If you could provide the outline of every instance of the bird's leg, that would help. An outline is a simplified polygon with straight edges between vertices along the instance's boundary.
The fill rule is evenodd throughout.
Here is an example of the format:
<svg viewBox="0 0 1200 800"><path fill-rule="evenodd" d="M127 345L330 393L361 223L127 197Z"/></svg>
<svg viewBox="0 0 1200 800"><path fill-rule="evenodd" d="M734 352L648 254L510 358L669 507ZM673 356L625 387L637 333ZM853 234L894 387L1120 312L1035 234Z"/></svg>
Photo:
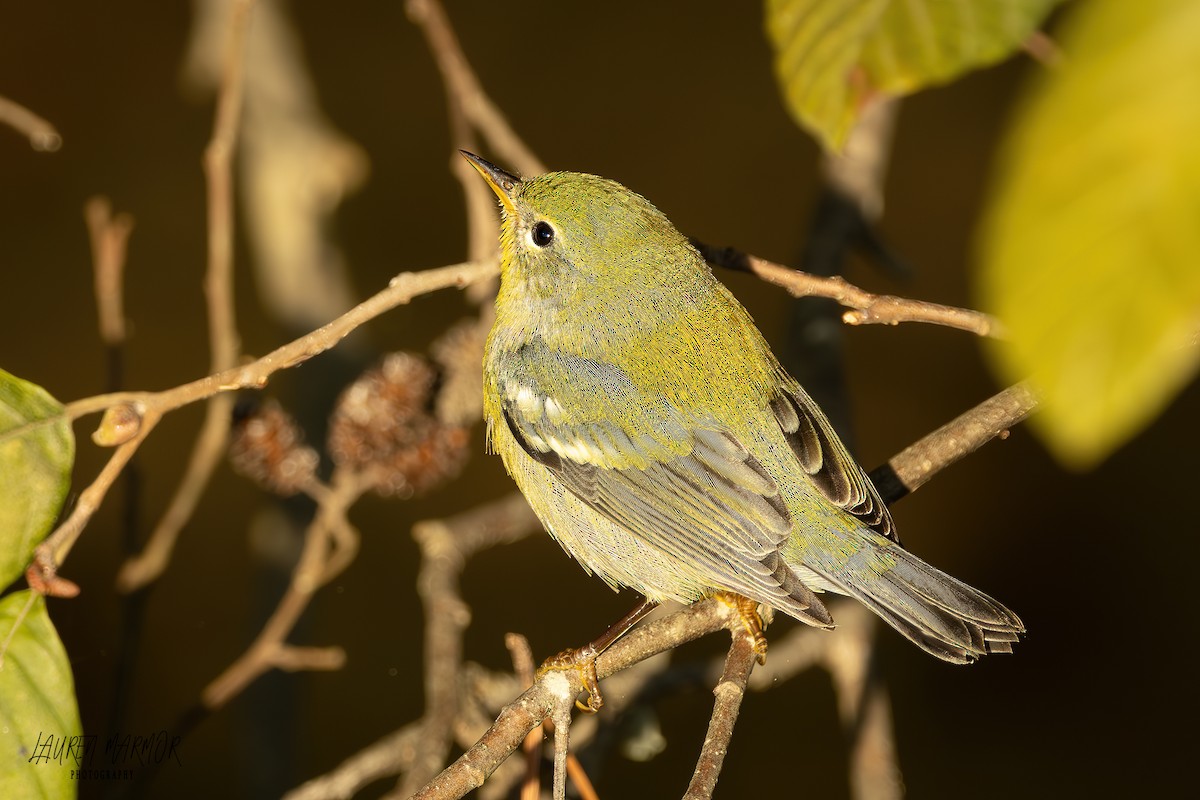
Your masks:
<svg viewBox="0 0 1200 800"><path fill-rule="evenodd" d="M566 650L546 660L538 669L537 674L539 678L549 670L565 671L574 669L579 671L584 688L588 694L587 703L575 702L579 709L588 713L595 713L603 706L604 700L599 688L599 681L596 668L596 661L600 654L658 606L657 602L645 599L640 604L612 625L599 637L583 647Z"/></svg>
<svg viewBox="0 0 1200 800"><path fill-rule="evenodd" d="M765 636L763 619L758 610L759 606L758 602L742 595L731 592L716 592L714 597L734 609L753 640L753 650L760 666L765 664L768 643Z"/></svg>

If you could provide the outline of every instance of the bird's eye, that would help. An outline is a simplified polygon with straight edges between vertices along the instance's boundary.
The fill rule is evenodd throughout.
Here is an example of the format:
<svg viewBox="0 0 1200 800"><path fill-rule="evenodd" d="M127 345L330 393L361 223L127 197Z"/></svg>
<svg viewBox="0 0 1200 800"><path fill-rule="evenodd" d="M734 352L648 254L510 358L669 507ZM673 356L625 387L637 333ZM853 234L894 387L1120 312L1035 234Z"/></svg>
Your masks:
<svg viewBox="0 0 1200 800"><path fill-rule="evenodd" d="M545 221L539 221L533 227L531 231L532 241L538 246L543 248L547 246L553 241L555 234L553 227Z"/></svg>

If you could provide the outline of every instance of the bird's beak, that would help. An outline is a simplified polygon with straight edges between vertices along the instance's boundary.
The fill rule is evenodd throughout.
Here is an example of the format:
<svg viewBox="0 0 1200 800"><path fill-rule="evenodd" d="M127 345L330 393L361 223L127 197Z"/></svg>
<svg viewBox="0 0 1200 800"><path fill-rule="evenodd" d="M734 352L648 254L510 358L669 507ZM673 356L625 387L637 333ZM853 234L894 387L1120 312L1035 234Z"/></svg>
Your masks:
<svg viewBox="0 0 1200 800"><path fill-rule="evenodd" d="M513 196L517 187L521 182L521 178L505 171L495 165L476 155L464 150L459 151L477 171L481 174L498 197L508 213L514 212Z"/></svg>

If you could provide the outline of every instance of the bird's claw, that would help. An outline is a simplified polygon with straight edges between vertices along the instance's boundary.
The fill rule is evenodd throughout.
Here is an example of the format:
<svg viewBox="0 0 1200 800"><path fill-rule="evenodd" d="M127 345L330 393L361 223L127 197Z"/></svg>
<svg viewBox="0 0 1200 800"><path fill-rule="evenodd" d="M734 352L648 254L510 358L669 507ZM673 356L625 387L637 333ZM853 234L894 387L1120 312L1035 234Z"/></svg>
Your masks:
<svg viewBox="0 0 1200 800"><path fill-rule="evenodd" d="M565 650L543 662L537 670L537 678L549 671L566 671L575 670L579 672L582 685L588 696L586 702L575 701L576 707L582 711L589 714L598 712L603 705L604 701L599 685L596 663L599 654L593 645Z"/></svg>
<svg viewBox="0 0 1200 800"><path fill-rule="evenodd" d="M760 666L765 664L768 642L764 632L764 622L759 610L759 604L755 601L742 595L730 592L721 592L716 595L717 599L733 608L753 641L752 650L756 657L757 662Z"/></svg>

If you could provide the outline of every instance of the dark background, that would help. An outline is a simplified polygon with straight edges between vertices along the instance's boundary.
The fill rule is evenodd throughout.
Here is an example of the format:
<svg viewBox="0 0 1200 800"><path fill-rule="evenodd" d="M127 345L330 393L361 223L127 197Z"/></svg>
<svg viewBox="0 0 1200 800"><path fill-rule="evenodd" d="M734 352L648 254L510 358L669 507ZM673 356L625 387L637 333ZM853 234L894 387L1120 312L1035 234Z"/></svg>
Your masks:
<svg viewBox="0 0 1200 800"><path fill-rule="evenodd" d="M894 508L906 545L940 567L994 595L1021 614L1030 632L1015 654L961 669L936 662L886 629L880 634L881 666L891 690L901 768L912 797L1171 796L1184 793L1197 739L1192 588L1199 555L1194 504L1200 392L1194 384L1140 437L1091 474L1065 474L1024 429L970 457ZM99 192L136 217L127 273L127 386L160 389L203 375L208 361L201 283L206 254L202 152L211 128L212 104L185 97L178 75L190 20L186 3L8 3L0 8L0 91L51 119L65 139L60 153L36 154L13 132L0 129L0 365L67 401L103 391L106 359L97 335L82 202ZM649 197L686 233L785 262L797 261L818 187L816 146L787 117L778 98L758 7L728 3L567 5L547 1L451 5L448 10L486 89L546 164L614 177ZM484 456L479 432L464 482L415 502L364 500L351 515L363 533L362 554L340 580L320 593L293 642L344 645L350 661L343 671L271 678L185 735L179 765L168 765L146 789L152 797L267 797L332 768L347 756L421 713L421 614L414 587L417 551L408 533L412 521L461 509L510 490L499 460ZM293 9L326 113L370 155L371 179L338 213L336 233L362 297L377 291L396 272L457 262L466 256L460 191L446 168L451 156L442 86L425 44L398 2L294 3ZM1021 58L903 103L882 226L886 238L917 270L910 283L897 283L855 261L849 276L869 288L952 304L971 305L972 239L998 140L1035 65ZM124 732L172 729L203 687L242 651L283 589L249 554L247 522L264 501L255 488L223 467L180 542L169 571L150 596ZM972 336L944 329L911 325L846 330L846 360L859 455L871 467L997 390ZM494 667L505 667L504 631L525 632L539 657L590 638L634 602L632 594L613 595L542 536L485 554L466 569L463 591L474 612L466 656ZM748 696L717 795L846 797L846 759L828 678L814 671L767 695ZM84 589L79 599L49 604L74 666L85 733L112 734L120 602L112 587L121 556L120 493L115 493L88 527L63 572ZM615 760L596 778L601 796L678 796L689 779L712 701L706 689L670 699L661 706L668 749L649 765ZM202 410L194 406L170 415L140 451L143 525L152 525L175 487ZM468 307L459 294L446 291L389 314L368 326L373 347L420 349ZM238 316L245 352L258 355L294 336L261 313L242 247L238 253ZM782 353L792 300L750 278L723 275ZM87 440L95 418L80 423L76 491L89 483L107 456ZM269 391L292 403L308 391L303 370L276 380Z"/></svg>

